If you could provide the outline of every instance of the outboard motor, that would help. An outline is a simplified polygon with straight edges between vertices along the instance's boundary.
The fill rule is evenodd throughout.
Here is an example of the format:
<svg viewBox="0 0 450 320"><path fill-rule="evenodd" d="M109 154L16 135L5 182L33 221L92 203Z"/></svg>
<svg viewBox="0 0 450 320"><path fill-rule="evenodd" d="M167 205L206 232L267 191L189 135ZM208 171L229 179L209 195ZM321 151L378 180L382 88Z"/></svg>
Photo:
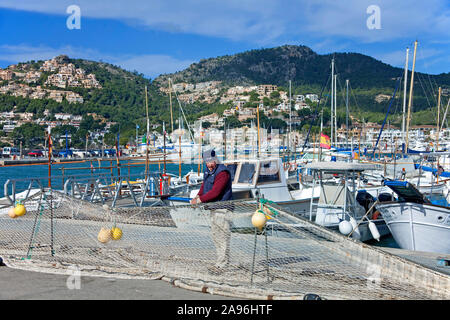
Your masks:
<svg viewBox="0 0 450 320"><path fill-rule="evenodd" d="M365 211L367 211L375 200L368 192L364 190L360 190L357 194L356 199L360 205L364 207Z"/></svg>

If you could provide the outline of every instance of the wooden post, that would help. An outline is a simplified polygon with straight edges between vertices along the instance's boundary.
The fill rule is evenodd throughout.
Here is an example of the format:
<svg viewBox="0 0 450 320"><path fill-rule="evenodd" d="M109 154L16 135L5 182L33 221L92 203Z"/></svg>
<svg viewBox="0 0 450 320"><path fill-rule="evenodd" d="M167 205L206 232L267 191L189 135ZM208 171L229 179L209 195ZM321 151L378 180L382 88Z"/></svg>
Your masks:
<svg viewBox="0 0 450 320"><path fill-rule="evenodd" d="M48 186L51 190L51 165L52 147L52 143L51 138L50 131L49 129L48 138L48 174Z"/></svg>
<svg viewBox="0 0 450 320"><path fill-rule="evenodd" d="M199 146L198 150L199 155L198 164L198 175L200 175L200 171L202 159L201 148L202 150L202 130L201 125L200 123L199 136Z"/></svg>
<svg viewBox="0 0 450 320"><path fill-rule="evenodd" d="M357 133L359 133L358 138L358 163L360 162L361 156L361 138L362 130Z"/></svg>
<svg viewBox="0 0 450 320"><path fill-rule="evenodd" d="M224 160L228 159L227 158L227 138L226 129L224 125L224 140L223 138L224 142Z"/></svg>
<svg viewBox="0 0 450 320"><path fill-rule="evenodd" d="M163 158L164 163L163 164L163 174L166 174L166 132L164 122L163 124L163 145L164 149Z"/></svg>

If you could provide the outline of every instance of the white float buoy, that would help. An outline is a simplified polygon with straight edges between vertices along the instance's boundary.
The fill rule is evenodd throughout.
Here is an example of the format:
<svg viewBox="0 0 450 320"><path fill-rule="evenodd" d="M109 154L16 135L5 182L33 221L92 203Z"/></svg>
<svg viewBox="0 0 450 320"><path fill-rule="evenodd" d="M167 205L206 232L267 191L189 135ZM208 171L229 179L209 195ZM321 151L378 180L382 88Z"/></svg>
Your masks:
<svg viewBox="0 0 450 320"><path fill-rule="evenodd" d="M380 234L375 224L371 221L369 221L368 226L369 224L369 229L374 239L376 239L378 242L380 239Z"/></svg>
<svg viewBox="0 0 450 320"><path fill-rule="evenodd" d="M358 227L357 224L356 220L352 217L350 217L350 220L349 220L352 226L352 230L354 230L352 234L352 237L355 239L359 240L361 239L361 235Z"/></svg>
<svg viewBox="0 0 450 320"><path fill-rule="evenodd" d="M351 223L348 221L344 220L339 223L339 230L341 234L346 235L350 234L350 233L353 229L353 227Z"/></svg>

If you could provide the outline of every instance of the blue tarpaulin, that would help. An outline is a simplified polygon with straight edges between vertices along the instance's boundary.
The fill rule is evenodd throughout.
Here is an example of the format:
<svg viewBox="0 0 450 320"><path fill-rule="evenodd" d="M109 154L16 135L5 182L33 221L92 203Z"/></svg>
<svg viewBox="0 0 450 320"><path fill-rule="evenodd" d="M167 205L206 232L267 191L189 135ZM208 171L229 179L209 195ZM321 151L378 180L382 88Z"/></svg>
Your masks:
<svg viewBox="0 0 450 320"><path fill-rule="evenodd" d="M388 187L396 193L398 197L399 202L410 202L422 204L425 203L430 203L430 201L411 184L405 181L391 180L384 181L384 185Z"/></svg>
<svg viewBox="0 0 450 320"><path fill-rule="evenodd" d="M422 170L428 172L432 172L433 174L437 174L438 170L435 168L430 167L426 166L421 166ZM450 172L446 172L444 171L440 174L438 175L441 177L450 177ZM418 169L420 168L420 165L416 164L415 163L415 168Z"/></svg>

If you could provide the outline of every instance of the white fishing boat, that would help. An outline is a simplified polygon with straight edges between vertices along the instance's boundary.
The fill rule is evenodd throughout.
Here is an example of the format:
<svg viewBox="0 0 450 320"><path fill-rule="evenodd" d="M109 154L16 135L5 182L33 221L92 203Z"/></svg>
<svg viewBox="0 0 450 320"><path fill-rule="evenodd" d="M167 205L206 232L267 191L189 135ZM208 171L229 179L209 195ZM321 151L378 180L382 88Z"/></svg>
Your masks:
<svg viewBox="0 0 450 320"><path fill-rule="evenodd" d="M305 168L313 171L313 187L318 185L320 192L320 197L317 204L310 202L310 208L309 219L322 226L333 229L356 239L363 241L367 241L373 239L379 240L379 238L390 233L383 218L375 213L373 209L373 204L377 201L384 201L380 196L376 199L365 190L358 190L357 183L357 176L367 170L379 170L379 166L371 164L336 162L318 162L307 164ZM324 178L331 175L335 176L338 180L329 179ZM359 195L367 195L368 197L362 197Z"/></svg>
<svg viewBox="0 0 450 320"><path fill-rule="evenodd" d="M281 207L293 213L304 216L308 214L311 201L317 202L319 198L319 188L308 188L304 190L290 190L287 182L286 173L281 158L266 158L262 159L251 159L229 160L222 162L231 172L233 200L252 199L263 198L274 202ZM197 195L199 189L194 189L187 195L177 195L168 199L168 205L176 206L182 204L186 204L189 200ZM186 210L177 210L171 210L172 218L178 226L185 227L182 223L186 222ZM234 228L251 228L251 216L244 216L233 221ZM193 223L192 219L188 224ZM177 224L178 221L182 224Z"/></svg>
<svg viewBox="0 0 450 320"><path fill-rule="evenodd" d="M424 195L417 190L412 184L402 181L386 181L385 185L392 189L396 193L398 197L397 201L381 203L376 206L377 210L380 211L396 242L402 249L431 252L446 254L450 254L450 208L446 206L442 206L434 204Z"/></svg>

